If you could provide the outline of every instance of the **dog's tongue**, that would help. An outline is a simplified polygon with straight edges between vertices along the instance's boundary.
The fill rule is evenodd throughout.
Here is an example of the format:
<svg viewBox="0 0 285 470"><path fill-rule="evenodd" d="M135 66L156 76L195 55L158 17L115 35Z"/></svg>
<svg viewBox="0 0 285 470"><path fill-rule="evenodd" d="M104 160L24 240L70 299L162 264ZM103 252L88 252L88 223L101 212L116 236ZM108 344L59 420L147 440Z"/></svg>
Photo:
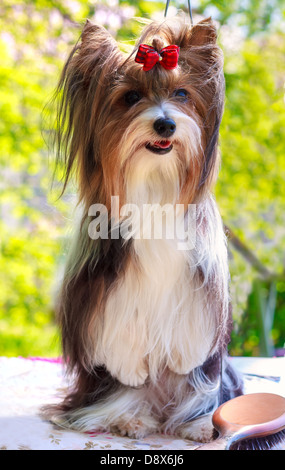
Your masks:
<svg viewBox="0 0 285 470"><path fill-rule="evenodd" d="M154 146L164 149L169 147L171 143L169 140L164 140L160 141L156 141L154 142Z"/></svg>

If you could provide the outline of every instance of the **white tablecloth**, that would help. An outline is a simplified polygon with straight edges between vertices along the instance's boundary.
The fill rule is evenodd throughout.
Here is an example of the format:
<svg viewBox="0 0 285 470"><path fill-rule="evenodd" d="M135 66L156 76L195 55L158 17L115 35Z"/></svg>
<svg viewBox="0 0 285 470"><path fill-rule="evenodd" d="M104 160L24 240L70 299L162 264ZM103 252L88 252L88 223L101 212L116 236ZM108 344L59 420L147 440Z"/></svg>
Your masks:
<svg viewBox="0 0 285 470"><path fill-rule="evenodd" d="M198 447L197 443L171 436L157 435L150 435L143 439L137 440L119 436L111 433L80 433L68 430L63 430L39 418L39 409L44 405L58 402L59 391L67 386L63 365L58 361L54 361L38 358L12 358L0 357L0 449L17 450L81 450L85 449L124 450L192 450ZM245 374L245 393L262 392L271 392L285 396L285 358L232 358L236 367ZM259 376L267 376L265 379Z"/></svg>

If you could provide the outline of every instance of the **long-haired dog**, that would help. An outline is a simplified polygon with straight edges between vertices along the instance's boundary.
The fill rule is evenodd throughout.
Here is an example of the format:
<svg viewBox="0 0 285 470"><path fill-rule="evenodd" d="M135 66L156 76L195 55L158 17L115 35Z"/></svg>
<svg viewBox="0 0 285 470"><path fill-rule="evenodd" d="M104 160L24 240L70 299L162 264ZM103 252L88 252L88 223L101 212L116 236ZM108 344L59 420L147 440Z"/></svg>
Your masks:
<svg viewBox="0 0 285 470"><path fill-rule="evenodd" d="M211 192L219 167L218 140L224 97L223 57L216 41L216 29L210 18L191 27L182 16L161 23L151 22L146 25L135 49L130 55L124 55L111 35L102 27L88 21L64 68L58 90L60 99L57 137L59 161L65 165L64 188L72 174L76 175L83 212L68 258L58 306L64 356L68 369L73 374L74 386L52 418L61 425L84 431L99 429L139 438L153 432L168 433L201 441L210 440L212 435L211 414L220 403L241 393L240 384L226 359L231 327L231 315L229 305L227 247L221 219ZM175 205L179 209L174 213L176 227L183 228L190 215L189 208L195 207L195 243L187 249L178 249L179 236L145 237L140 235L152 227L161 207L163 230L168 228L168 213ZM108 236L90 236L90 223L98 212L89 210L95 205L106 208ZM123 208L135 206L142 210L144 205L154 208L150 218L132 216L129 220ZM119 229L131 219L132 227L125 238ZM111 216L114 199L118 216ZM142 231L140 221L147 223Z"/></svg>

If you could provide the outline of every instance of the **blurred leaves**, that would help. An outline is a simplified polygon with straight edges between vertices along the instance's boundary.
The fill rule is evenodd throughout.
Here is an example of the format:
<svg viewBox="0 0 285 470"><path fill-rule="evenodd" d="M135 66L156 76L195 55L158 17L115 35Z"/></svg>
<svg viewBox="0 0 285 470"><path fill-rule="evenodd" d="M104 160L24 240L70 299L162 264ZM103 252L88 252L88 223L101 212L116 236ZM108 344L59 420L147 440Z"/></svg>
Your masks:
<svg viewBox="0 0 285 470"><path fill-rule="evenodd" d="M124 44L133 43L138 33L138 25L132 16L162 18L166 2L111 0L107 1L67 0L1 0L0 11L0 208L1 213L0 228L0 355L43 355L48 356L60 354L54 323L54 303L69 224L71 205L69 198L58 201L56 191L52 193L50 187L53 165L46 145L51 129L45 106L51 97L64 62L71 48L79 36L80 28L87 17L104 25ZM221 132L222 165L216 195L224 220L267 268L278 275L276 314L271 336L275 347L282 347L285 339L285 283L284 279L285 213L284 207L285 153L284 129L285 125L284 94L285 71L284 1L231 0L227 2L202 0L193 2L194 21L211 14L220 24L219 39L225 55L226 103ZM232 280L232 295L236 322L231 349L234 354L260 354L260 338L256 308L251 291L258 272L230 245L230 264ZM176 14L176 7L186 10L187 2L170 2L169 16ZM268 293L269 285L262 279L262 292Z"/></svg>
<svg viewBox="0 0 285 470"><path fill-rule="evenodd" d="M259 39L251 38L242 41L241 47L232 49L224 43L226 90L226 100L225 111L221 128L221 140L222 166L216 190L216 196L224 219L230 227L234 227L234 231L266 268L280 278L284 278L285 252L285 213L284 209L285 195L284 187L285 171L284 155L285 151L284 131L285 127L284 87L285 77L284 67L285 57L285 47L284 34L277 32ZM261 342L254 339L262 336L258 320L260 309L259 301L252 293L253 282L257 276L257 272L240 259L240 254L231 249L232 294L234 310L238 321L238 334L232 342L232 347L236 354L265 353ZM284 346L285 332L285 320L284 309L278 304L281 298L279 293L274 324L279 324L279 330L275 329L274 346L280 348ZM265 288L269 290L270 282Z"/></svg>

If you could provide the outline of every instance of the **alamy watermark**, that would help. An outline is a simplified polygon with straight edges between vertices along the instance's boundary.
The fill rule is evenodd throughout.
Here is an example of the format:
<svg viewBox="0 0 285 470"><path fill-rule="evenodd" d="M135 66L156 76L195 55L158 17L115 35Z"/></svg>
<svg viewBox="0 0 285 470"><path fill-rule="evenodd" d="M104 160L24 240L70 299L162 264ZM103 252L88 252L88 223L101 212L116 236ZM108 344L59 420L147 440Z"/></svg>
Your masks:
<svg viewBox="0 0 285 470"><path fill-rule="evenodd" d="M189 204L186 213L184 204L166 204L162 205L158 204L143 204L141 207L135 204L125 204L120 209L119 202L119 196L112 196L111 201L111 215L105 205L99 203L91 205L87 215L95 218L88 225L88 233L91 239L119 239L120 237L126 240L131 238L149 240L153 239L158 240L165 239L176 241L178 250L190 250L195 248L196 238L196 204Z"/></svg>

